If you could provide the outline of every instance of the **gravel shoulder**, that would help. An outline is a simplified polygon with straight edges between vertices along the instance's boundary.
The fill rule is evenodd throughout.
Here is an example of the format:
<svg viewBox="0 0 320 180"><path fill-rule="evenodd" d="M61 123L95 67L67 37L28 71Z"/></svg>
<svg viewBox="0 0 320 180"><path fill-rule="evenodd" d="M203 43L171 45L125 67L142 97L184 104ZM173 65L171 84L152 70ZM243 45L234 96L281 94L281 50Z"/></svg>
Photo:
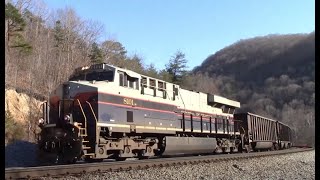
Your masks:
<svg viewBox="0 0 320 180"><path fill-rule="evenodd" d="M143 170L134 170L118 172L94 173L90 173L79 176L68 176L61 178L56 178L59 179L69 180L96 179L94 180L103 179L123 180L130 179L174 179L179 180L210 179L237 180L248 179L248 180L259 179L315 179L315 151L303 152L290 154L256 158L235 160L225 161L221 162L201 163L194 165L187 165L158 168L151 168ZM41 178L44 179L55 179L53 178Z"/></svg>

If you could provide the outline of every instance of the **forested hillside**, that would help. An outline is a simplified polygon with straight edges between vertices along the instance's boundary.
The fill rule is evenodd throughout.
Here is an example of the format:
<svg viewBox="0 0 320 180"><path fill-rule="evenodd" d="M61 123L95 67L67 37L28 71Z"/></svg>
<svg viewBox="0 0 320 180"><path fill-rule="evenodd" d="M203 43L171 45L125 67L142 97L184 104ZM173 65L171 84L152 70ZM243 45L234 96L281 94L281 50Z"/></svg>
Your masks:
<svg viewBox="0 0 320 180"><path fill-rule="evenodd" d="M271 35L244 40L242 40L225 48L210 56L199 66L194 69L194 73L206 73L215 80L215 83L221 95L236 99L241 102L242 108L238 111L249 111L280 120L295 128L295 137L303 142L306 141L311 144L314 144L315 116L314 118L315 96L315 32L308 34L278 35Z"/></svg>
<svg viewBox="0 0 320 180"><path fill-rule="evenodd" d="M138 55L128 56L125 47L119 42L113 39L98 39L104 33L104 26L98 22L88 19L80 18L72 8L67 8L54 10L46 8L46 6L42 1L22 0L6 1L5 22L5 70L6 76L5 80L6 86L17 88L22 88L29 93L36 93L47 98L49 94L59 83L66 81L73 72L75 68L95 63L104 62L132 69L139 72L144 72L148 73L148 68L144 68L142 60Z"/></svg>
<svg viewBox="0 0 320 180"><path fill-rule="evenodd" d="M174 79L177 84L182 81L182 74L185 75L185 71L181 71L184 67L179 66L180 70L176 71L176 68L171 68L168 65L168 70L157 70L153 64L145 64L139 54L128 55L127 51L123 45L115 39L110 38L106 39L101 38L107 31L101 23L88 19L80 18L72 8L68 7L61 9L53 9L47 8L45 3L40 0L5 0L5 85L6 89L13 89L42 101L48 99L50 93L61 83L67 81L70 76L76 68L96 63L101 63L103 62L125 68L153 77L164 79L170 81ZM6 130L8 141L23 137L28 137L24 134L31 134L30 132L39 117L38 114L34 117L19 121L18 111L14 114L11 109L6 109ZM185 55L181 52L177 51L176 56L172 58L172 62L183 60ZM25 128L25 132L18 129L13 129L9 127L21 126ZM31 109L30 112L20 112L23 113L32 113L39 109ZM174 72L174 78L168 72ZM7 132L12 130L16 132ZM33 138L27 138L28 141ZM8 102L12 102L9 98ZM13 137L18 134L19 136Z"/></svg>

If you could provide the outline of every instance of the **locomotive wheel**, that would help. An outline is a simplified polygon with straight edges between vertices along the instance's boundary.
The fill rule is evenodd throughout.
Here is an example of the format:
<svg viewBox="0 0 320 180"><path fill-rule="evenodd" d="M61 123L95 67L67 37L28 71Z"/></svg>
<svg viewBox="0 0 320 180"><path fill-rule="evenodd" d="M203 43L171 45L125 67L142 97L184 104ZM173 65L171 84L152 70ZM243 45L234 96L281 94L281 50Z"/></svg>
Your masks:
<svg viewBox="0 0 320 180"><path fill-rule="evenodd" d="M141 150L140 152L139 150L138 157L139 160L143 159L147 159L149 157L144 156L145 152L145 150Z"/></svg>
<svg viewBox="0 0 320 180"><path fill-rule="evenodd" d="M250 153L252 148L251 149L251 144L247 145L245 145L245 147L246 149L245 148L246 153Z"/></svg>
<svg viewBox="0 0 320 180"><path fill-rule="evenodd" d="M75 164L77 162L77 158L76 157L71 160L67 161L68 164Z"/></svg>
<svg viewBox="0 0 320 180"><path fill-rule="evenodd" d="M269 149L272 151L276 150L275 149L273 144L272 147Z"/></svg>

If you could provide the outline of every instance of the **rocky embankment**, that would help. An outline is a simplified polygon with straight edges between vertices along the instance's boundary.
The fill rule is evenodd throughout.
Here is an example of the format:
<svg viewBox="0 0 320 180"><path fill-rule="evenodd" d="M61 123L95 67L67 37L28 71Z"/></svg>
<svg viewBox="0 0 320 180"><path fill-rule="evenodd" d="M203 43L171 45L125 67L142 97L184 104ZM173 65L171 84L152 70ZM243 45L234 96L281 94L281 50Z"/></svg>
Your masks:
<svg viewBox="0 0 320 180"><path fill-rule="evenodd" d="M7 135L6 135L5 152L5 167L19 167L32 166L36 165L35 153L36 149L35 139L35 135L39 130L37 123L38 119L41 115L41 111L40 106L43 101L37 99L22 92L18 92L14 89L5 89L5 111L9 112L13 120L13 126L21 126L20 130L24 132L18 132L23 134L22 138L12 142L12 138L16 132L7 132L13 129L8 129L6 124L6 134L13 134L7 140Z"/></svg>
<svg viewBox="0 0 320 180"><path fill-rule="evenodd" d="M14 120L20 123L25 124L26 124L29 119L30 116L39 116L41 115L41 111L40 106L43 101L38 100L35 98L26 94L27 93L18 92L14 89L5 89L5 111L9 111L11 114Z"/></svg>

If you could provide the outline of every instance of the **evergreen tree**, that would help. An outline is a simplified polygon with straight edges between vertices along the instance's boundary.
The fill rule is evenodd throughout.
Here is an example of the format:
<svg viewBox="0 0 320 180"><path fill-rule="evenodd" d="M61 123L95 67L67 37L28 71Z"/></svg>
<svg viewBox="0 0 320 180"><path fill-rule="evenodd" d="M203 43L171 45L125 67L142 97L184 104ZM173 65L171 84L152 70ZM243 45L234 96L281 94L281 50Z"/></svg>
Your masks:
<svg viewBox="0 0 320 180"><path fill-rule="evenodd" d="M151 77L158 78L159 78L159 76L158 72L153 63L152 63L146 68L145 72L146 70L146 75Z"/></svg>
<svg viewBox="0 0 320 180"><path fill-rule="evenodd" d="M26 23L22 16L19 12L17 8L16 8L10 3L6 3L5 8L5 18L7 25L8 29L8 33L7 38L10 47L13 48L20 48L18 49L22 52L29 53L32 51L32 46L28 43L27 43L25 39L21 33L23 32L26 25Z"/></svg>
<svg viewBox="0 0 320 180"><path fill-rule="evenodd" d="M163 80L167 82L172 82L172 75L167 72L167 70L163 69L164 70L160 70L159 73L159 79Z"/></svg>
<svg viewBox="0 0 320 180"><path fill-rule="evenodd" d="M126 68L139 73L143 73L144 71L143 63L143 59L136 54L135 53L132 57L126 58L127 59L123 62L125 63L124 66Z"/></svg>
<svg viewBox="0 0 320 180"><path fill-rule="evenodd" d="M56 42L55 46L57 47L61 47L63 44L64 38L64 34L62 26L60 21L56 21L54 29L54 37Z"/></svg>
<svg viewBox="0 0 320 180"><path fill-rule="evenodd" d="M89 56L91 60L92 63L94 64L103 63L104 61L104 55L101 48L99 47L97 43L94 42L92 45L91 52Z"/></svg>
<svg viewBox="0 0 320 180"><path fill-rule="evenodd" d="M183 78L186 74L187 71L185 70L187 67L187 61L185 58L185 54L178 50L175 54L175 55L171 57L168 64L166 64L166 71L168 72L171 77L171 82L180 84L181 83Z"/></svg>
<svg viewBox="0 0 320 180"><path fill-rule="evenodd" d="M16 34L15 33L15 32L19 32L23 31L26 25L26 24L22 16L19 12L11 3L7 3L5 6L5 19L8 20L9 29L9 33L12 35Z"/></svg>

